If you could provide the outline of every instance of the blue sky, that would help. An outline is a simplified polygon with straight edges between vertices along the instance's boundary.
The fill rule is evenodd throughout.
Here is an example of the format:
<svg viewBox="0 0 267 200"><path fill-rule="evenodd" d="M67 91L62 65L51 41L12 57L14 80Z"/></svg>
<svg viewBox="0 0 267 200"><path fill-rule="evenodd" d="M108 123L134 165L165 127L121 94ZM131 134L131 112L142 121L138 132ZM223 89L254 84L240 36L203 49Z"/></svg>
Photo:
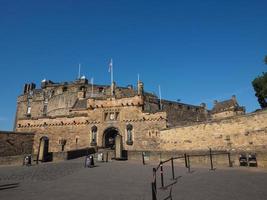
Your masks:
<svg viewBox="0 0 267 200"><path fill-rule="evenodd" d="M267 0L244 0L180 1L107 1L70 0L54 1L22 1L0 0L0 88L1 92L0 113L0 130L12 130L16 107L16 97L21 94L24 82L35 82L39 88L42 78L50 79L57 82L74 80L77 76L79 62L82 66L82 73L89 78L94 77L95 82L101 84L109 84L108 61L113 57L114 65L114 78L118 85L125 86L129 84L136 84L138 72L147 91L158 92L158 85L161 85L162 97L171 100L181 99L183 103L198 104L206 102L210 109L214 99L221 100L230 98L232 94L236 94L240 104L246 106L248 113L259 108L251 83L252 79L267 69L263 62L263 58L267 53Z"/></svg>

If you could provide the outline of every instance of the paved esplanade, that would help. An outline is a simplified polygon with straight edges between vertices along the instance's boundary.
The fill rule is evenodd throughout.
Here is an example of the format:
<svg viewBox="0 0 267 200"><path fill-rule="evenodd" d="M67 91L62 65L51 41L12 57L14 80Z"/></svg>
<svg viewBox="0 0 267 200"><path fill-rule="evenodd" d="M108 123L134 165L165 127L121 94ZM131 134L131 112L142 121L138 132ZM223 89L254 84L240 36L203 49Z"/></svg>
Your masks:
<svg viewBox="0 0 267 200"><path fill-rule="evenodd" d="M16 200L23 199L27 200L36 199L45 200L52 199L61 200L76 199L74 200L103 199L137 199L151 199L151 191L152 169L153 165L141 165L141 163L136 163L125 161L114 161L106 163L96 163L97 167L93 168L84 168L83 165L84 158L70 161L66 161L58 163L47 163L36 166L28 167L22 166L0 167L0 200L7 200L12 199ZM232 200L237 199L248 200L267 199L267 172L251 169L242 169L238 168L224 169L218 169L214 171L210 171L206 168L193 168L193 173L189 173L182 167L175 167L175 174L178 178L178 182L173 187L173 199L194 200ZM165 185L171 183L170 178L170 167L164 167L165 173L169 173L165 177ZM165 194L161 190L157 190L161 195ZM158 177L158 187L160 184L160 178Z"/></svg>

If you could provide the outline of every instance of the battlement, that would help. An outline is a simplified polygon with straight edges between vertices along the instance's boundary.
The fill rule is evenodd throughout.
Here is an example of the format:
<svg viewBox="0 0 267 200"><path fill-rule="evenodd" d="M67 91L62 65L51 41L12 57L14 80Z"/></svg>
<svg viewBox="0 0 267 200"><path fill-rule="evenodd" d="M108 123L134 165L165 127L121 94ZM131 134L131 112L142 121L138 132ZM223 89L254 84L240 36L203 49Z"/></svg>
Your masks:
<svg viewBox="0 0 267 200"><path fill-rule="evenodd" d="M139 107L144 105L144 100L142 96L135 96L133 97L117 99L113 98L109 98L105 100L98 100L91 98L87 100L87 106L89 109L102 108L120 107L129 106L139 106Z"/></svg>

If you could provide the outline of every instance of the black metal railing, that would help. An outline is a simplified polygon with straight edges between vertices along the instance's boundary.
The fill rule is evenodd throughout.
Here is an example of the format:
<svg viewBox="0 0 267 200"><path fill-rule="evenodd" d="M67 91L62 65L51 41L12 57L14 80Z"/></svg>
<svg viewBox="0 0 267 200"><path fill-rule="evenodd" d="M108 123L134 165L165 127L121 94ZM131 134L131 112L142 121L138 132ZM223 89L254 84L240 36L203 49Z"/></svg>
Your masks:
<svg viewBox="0 0 267 200"><path fill-rule="evenodd" d="M210 148L208 153L200 154L185 154L180 156L174 157L172 157L166 160L160 162L157 166L158 167L153 168L153 172L152 170L153 176L151 185L152 189L152 200L157 200L157 194L158 190L157 183L157 173L159 170L160 174L160 189L166 189L170 188L170 190L168 196L164 198L164 200L171 199L172 199L172 186L177 183L177 179L175 176L174 164L174 160L176 160L180 159L184 160L184 164L187 169L189 174L191 171L191 165L190 158L197 157L209 157L210 163L210 170L215 170L213 161L213 157L219 155L227 155L228 159L229 167L232 167L231 155L230 152L226 151L214 151ZM171 166L171 177L172 183L167 185L164 184L164 168L163 164L170 162ZM143 164L145 164L144 160L144 156L143 159Z"/></svg>

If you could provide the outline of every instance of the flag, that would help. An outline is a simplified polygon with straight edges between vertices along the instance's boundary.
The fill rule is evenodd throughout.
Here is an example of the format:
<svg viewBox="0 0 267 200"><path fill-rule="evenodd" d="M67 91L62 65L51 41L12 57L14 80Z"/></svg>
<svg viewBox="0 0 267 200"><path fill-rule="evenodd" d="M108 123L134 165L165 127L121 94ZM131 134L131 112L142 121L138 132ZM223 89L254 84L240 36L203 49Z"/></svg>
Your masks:
<svg viewBox="0 0 267 200"><path fill-rule="evenodd" d="M112 72L111 71L113 67L113 62L111 58L109 65L109 69L108 72Z"/></svg>
<svg viewBox="0 0 267 200"><path fill-rule="evenodd" d="M93 76L90 81L91 84L93 84L94 80Z"/></svg>

